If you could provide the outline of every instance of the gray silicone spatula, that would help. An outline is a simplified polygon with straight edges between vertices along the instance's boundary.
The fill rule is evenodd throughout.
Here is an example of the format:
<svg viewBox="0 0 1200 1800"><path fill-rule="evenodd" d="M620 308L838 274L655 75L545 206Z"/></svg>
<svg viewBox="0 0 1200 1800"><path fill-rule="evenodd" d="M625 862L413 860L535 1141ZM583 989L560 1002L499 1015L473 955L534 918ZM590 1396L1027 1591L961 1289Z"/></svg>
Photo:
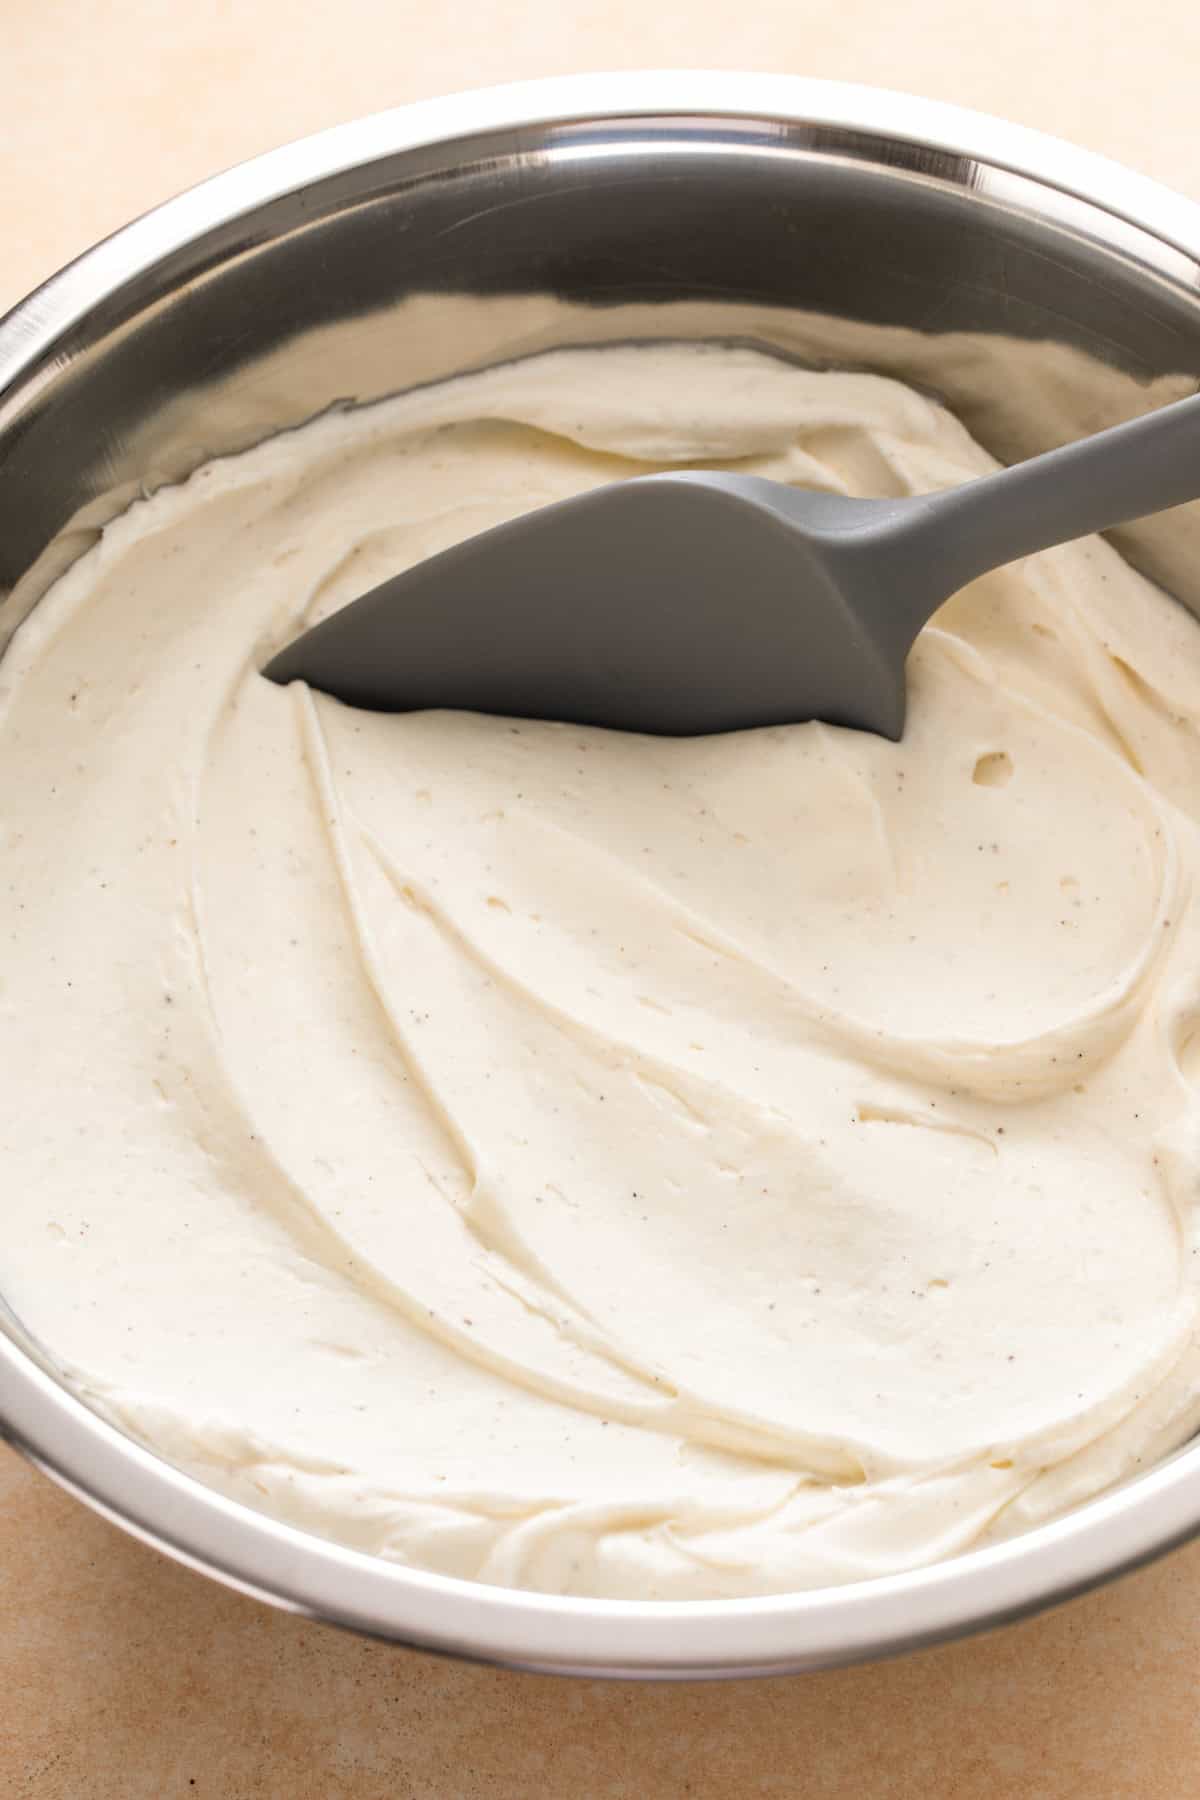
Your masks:
<svg viewBox="0 0 1200 1800"><path fill-rule="evenodd" d="M448 708L560 720L663 735L692 735L817 718L899 738L905 719L905 658L919 630L942 602L976 576L1033 552L1200 497L1200 399L1198 394L1123 425L947 491L899 500L864 500L807 492L742 474L686 471L629 479L541 509L476 536L394 577L308 631L274 657L264 672L278 683L299 679L352 705L385 711Z"/></svg>

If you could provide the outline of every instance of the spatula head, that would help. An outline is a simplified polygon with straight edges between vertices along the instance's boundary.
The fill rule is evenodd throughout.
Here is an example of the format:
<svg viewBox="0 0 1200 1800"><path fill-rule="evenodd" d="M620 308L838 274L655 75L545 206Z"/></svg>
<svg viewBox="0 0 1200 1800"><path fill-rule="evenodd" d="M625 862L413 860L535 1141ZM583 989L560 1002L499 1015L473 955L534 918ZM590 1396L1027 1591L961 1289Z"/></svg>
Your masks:
<svg viewBox="0 0 1200 1800"><path fill-rule="evenodd" d="M396 576L311 629L275 656L264 672L276 682L303 681L351 705L384 711L448 708L567 721L659 735L695 735L818 718L897 738L905 720L904 661L913 632L896 629L879 543L905 502L869 502L801 492L755 477L689 471L621 481L536 511L474 537Z"/></svg>

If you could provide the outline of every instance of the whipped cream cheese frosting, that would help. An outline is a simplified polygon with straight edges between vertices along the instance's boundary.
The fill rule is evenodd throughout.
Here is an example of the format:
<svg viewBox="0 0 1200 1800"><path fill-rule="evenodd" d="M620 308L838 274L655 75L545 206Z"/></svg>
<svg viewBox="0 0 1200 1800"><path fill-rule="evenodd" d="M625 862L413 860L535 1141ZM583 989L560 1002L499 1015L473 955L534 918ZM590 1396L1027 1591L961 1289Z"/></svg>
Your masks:
<svg viewBox="0 0 1200 1800"><path fill-rule="evenodd" d="M530 507L657 466L716 463L828 491L887 495L941 488L994 465L937 403L882 377L803 371L747 349L683 345L553 353L313 423L133 505L33 611L0 666L0 1290L81 1395L161 1454L250 1505L382 1556L488 1582L607 1597L701 1598L792 1590L901 1570L1031 1526L1147 1466L1200 1424L1200 913L1200 627L1096 539L1047 553L978 581L939 612L910 658L910 725L899 745L817 723L681 742L453 713L382 717L264 681L258 669L287 638L403 566Z"/></svg>

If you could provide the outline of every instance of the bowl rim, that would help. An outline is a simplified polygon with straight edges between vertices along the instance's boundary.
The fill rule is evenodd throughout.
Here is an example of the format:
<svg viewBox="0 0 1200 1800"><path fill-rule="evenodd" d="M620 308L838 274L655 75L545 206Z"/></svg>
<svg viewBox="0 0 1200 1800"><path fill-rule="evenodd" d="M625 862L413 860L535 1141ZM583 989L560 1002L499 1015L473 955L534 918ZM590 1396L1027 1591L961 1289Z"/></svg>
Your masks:
<svg viewBox="0 0 1200 1800"><path fill-rule="evenodd" d="M1200 1441L1118 1489L1012 1539L931 1566L830 1588L732 1600L633 1601L551 1596L430 1573L354 1550L254 1511L177 1469L95 1413L29 1349L0 1329L0 1435L92 1509L178 1561L279 1607L411 1646L541 1671L650 1677L774 1674L878 1657L1005 1622L1077 1594L1200 1534ZM1042 133L952 105L871 87L797 77L700 71L644 72L563 77L470 91L394 109L317 133L221 173L148 213L87 251L0 319L0 429L26 375L99 300L207 231L315 181L407 151L457 145L491 132L589 122L757 120L828 133L830 147L894 143L962 161L962 176L943 179L990 194L1036 195L1043 216L1087 226L1102 218L1108 246L1140 248L1158 270L1200 290L1200 207L1146 177Z"/></svg>

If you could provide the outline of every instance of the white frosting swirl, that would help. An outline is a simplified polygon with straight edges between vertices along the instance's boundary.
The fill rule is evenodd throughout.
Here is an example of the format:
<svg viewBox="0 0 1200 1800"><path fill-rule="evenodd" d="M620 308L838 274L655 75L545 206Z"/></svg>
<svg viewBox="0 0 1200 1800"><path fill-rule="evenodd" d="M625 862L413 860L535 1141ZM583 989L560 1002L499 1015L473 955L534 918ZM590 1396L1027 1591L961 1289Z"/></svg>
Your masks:
<svg viewBox="0 0 1200 1800"><path fill-rule="evenodd" d="M0 1288L86 1396L161 1452L247 1502L383 1555L490 1581L609 1596L694 1597L786 1590L911 1566L1033 1522L1119 1479L1186 1438L1200 1417L1197 1059L1200 629L1097 540L1047 554L978 582L941 611L910 660L910 726L901 745L816 724L685 742L444 713L382 718L265 682L256 671L274 645L400 567L521 510L654 465L706 461L854 494L922 491L985 471L990 461L936 404L883 378L804 372L746 350L691 346L557 353L313 424L135 505L45 598L0 664L1 1056L5 1090Z"/></svg>

